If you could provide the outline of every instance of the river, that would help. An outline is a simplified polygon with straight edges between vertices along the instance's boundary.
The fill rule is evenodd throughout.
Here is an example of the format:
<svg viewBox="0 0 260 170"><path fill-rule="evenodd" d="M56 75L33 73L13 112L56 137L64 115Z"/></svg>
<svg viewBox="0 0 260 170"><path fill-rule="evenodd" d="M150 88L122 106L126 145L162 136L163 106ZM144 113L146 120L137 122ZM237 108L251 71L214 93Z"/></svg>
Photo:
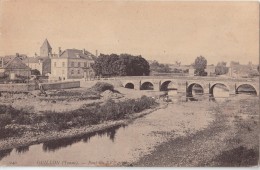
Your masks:
<svg viewBox="0 0 260 170"><path fill-rule="evenodd" d="M114 166L136 161L142 156L153 150L155 146L165 141L170 138L175 138L197 132L197 131L207 127L212 120L212 116L208 110L208 109L214 102L207 100L206 101L190 102L174 102L167 105L166 108L157 110L150 114L140 118L134 121L127 126L122 127L122 126L111 128L107 130L94 133L79 137L60 140L51 141L44 143L23 147L0 151L0 165L31 166ZM170 92L171 96L178 95L174 91ZM204 104L206 103L207 107L199 107L199 105Z"/></svg>

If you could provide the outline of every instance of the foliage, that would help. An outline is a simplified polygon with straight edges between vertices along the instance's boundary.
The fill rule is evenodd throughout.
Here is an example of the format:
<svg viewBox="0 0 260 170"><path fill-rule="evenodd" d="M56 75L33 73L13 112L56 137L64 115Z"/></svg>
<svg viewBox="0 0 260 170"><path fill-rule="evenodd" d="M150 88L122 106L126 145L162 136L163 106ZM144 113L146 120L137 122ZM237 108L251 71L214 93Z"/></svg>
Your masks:
<svg viewBox="0 0 260 170"><path fill-rule="evenodd" d="M225 65L228 63L224 62L218 62L218 63L215 69L216 73L216 75L223 75L228 73L228 67Z"/></svg>
<svg viewBox="0 0 260 170"><path fill-rule="evenodd" d="M184 71L181 69L174 68L172 72L175 73L182 73Z"/></svg>
<svg viewBox="0 0 260 170"><path fill-rule="evenodd" d="M0 116L1 120L0 128L1 132L7 132L6 126L13 127L14 124L16 128L8 129L8 136L13 136L19 132L25 125L30 125L34 127L40 124L44 124L43 129L61 130L73 127L77 127L81 126L97 124L101 122L111 120L117 120L125 118L129 115L135 113L140 112L151 107L157 104L153 98L143 96L138 99L129 99L124 101L116 102L111 99L103 104L96 103L92 104L84 104L81 108L71 111L60 112L50 111L46 111L41 114L30 113L23 110L18 110L10 106L0 105L1 112ZM6 135L1 137L8 137Z"/></svg>
<svg viewBox="0 0 260 170"><path fill-rule="evenodd" d="M162 73L170 73L171 71L171 70L168 64L161 64L157 62L159 61L153 61L150 65L150 70L155 72Z"/></svg>
<svg viewBox="0 0 260 170"><path fill-rule="evenodd" d="M149 75L150 71L149 63L141 56L133 56L129 54L119 54L121 55L113 54L110 55L100 54L100 56L96 59L94 64L92 66L93 70L94 70L96 75L103 76L136 76Z"/></svg>
<svg viewBox="0 0 260 170"><path fill-rule="evenodd" d="M249 70L248 75L248 77L252 77L250 78L254 77L258 77L259 75L259 71L255 70Z"/></svg>
<svg viewBox="0 0 260 170"><path fill-rule="evenodd" d="M31 70L31 75L41 75L40 71L36 69L32 69L34 70Z"/></svg>
<svg viewBox="0 0 260 170"><path fill-rule="evenodd" d="M177 66L181 66L181 62L179 61L175 61L175 63Z"/></svg>
<svg viewBox="0 0 260 170"><path fill-rule="evenodd" d="M103 92L107 90L115 91L114 90L114 86L108 83L102 82L97 82L95 85L90 88L91 89L98 92Z"/></svg>
<svg viewBox="0 0 260 170"><path fill-rule="evenodd" d="M205 71L207 64L207 60L202 56L200 56L195 59L195 63L193 64L195 71L195 75L203 76L205 75Z"/></svg>
<svg viewBox="0 0 260 170"><path fill-rule="evenodd" d="M235 61L231 61L230 63L230 67L231 67L235 65L240 65L240 63Z"/></svg>

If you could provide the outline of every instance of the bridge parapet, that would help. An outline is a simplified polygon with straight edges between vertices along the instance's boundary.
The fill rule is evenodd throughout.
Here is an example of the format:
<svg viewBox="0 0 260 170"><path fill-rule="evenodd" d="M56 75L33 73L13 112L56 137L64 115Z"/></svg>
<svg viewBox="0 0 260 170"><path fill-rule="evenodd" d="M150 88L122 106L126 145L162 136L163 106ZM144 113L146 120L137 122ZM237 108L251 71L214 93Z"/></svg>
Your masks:
<svg viewBox="0 0 260 170"><path fill-rule="evenodd" d="M239 79L235 80L228 79L222 80L224 79L210 79L200 78L202 79L196 78L188 79L188 77L185 79L174 78L160 79L153 78L149 79L146 75L145 79L120 80L125 88L126 84L131 83L134 85L134 89L141 90L141 88L143 84L148 82L152 84L154 88L155 91L159 91L163 90L163 87L166 86L166 87L171 83L173 83L177 88L179 93L180 92L187 92L187 91L191 85L198 84L202 87L205 94L213 94L213 89L215 85L220 84L226 86L229 91L230 95L236 94L237 93L237 89L240 85L245 84L250 85L255 88L258 96L259 94L259 82L258 80L257 82L255 78L253 82L252 79L246 79L248 80L243 79L243 81Z"/></svg>

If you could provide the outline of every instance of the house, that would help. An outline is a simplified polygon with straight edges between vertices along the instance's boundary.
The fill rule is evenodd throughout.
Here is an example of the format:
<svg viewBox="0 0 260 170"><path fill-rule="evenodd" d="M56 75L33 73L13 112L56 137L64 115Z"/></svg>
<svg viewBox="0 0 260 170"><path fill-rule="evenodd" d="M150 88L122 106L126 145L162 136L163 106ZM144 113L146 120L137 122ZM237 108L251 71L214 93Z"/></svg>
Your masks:
<svg viewBox="0 0 260 170"><path fill-rule="evenodd" d="M81 79L86 78L84 79L89 79L94 76L94 72L91 67L91 64L94 63L95 57L94 55L84 49L83 50L73 49L67 49L62 52L59 48L59 52L58 56L53 56L51 59L51 70L50 79L62 80L73 79Z"/></svg>
<svg viewBox="0 0 260 170"><path fill-rule="evenodd" d="M22 57L18 55L20 54L15 54L17 55L12 55L1 57L0 58L0 73L1 77L5 76L9 76L10 79L15 79L21 77L29 77L31 74L31 70L27 65L22 62L21 58Z"/></svg>
<svg viewBox="0 0 260 170"><path fill-rule="evenodd" d="M33 70L35 70L35 69L39 71L41 75L47 76L47 75L51 73L51 58L49 57L45 57L37 56L35 57L29 57L23 60L24 63Z"/></svg>

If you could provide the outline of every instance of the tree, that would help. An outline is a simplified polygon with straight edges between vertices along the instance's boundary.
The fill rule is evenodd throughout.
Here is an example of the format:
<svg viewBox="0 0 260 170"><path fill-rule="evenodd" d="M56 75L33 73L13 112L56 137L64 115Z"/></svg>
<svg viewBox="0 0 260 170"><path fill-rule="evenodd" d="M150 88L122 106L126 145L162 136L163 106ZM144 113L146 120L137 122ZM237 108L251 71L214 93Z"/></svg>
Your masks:
<svg viewBox="0 0 260 170"><path fill-rule="evenodd" d="M178 67L179 66L181 65L181 62L176 60L175 63Z"/></svg>
<svg viewBox="0 0 260 170"><path fill-rule="evenodd" d="M205 70L207 65L207 60L202 56L200 56L195 59L195 63L193 64L195 71L195 75L197 75L202 76L206 74Z"/></svg>
<svg viewBox="0 0 260 170"><path fill-rule="evenodd" d="M34 70L31 70L31 75L41 75L40 71L36 69L32 69Z"/></svg>
<svg viewBox="0 0 260 170"><path fill-rule="evenodd" d="M109 76L136 76L149 75L150 71L149 63L141 56L135 56L128 54L119 54L121 55L113 54L109 55L101 54L100 55L95 61L95 62L92 67L96 75Z"/></svg>
<svg viewBox="0 0 260 170"><path fill-rule="evenodd" d="M148 76L150 73L150 66L148 62L141 56L135 56L132 61L132 63L131 67L133 71L133 74L131 75L135 76L142 75Z"/></svg>
<svg viewBox="0 0 260 170"><path fill-rule="evenodd" d="M235 65L240 65L240 63L236 61L231 61L230 63L230 67L234 66Z"/></svg>
<svg viewBox="0 0 260 170"><path fill-rule="evenodd" d="M225 65L228 63L221 61L223 62L218 62L218 63L215 69L216 75L223 75L228 73L228 67Z"/></svg>
<svg viewBox="0 0 260 170"><path fill-rule="evenodd" d="M170 73L171 71L171 69L168 64L161 64L157 62L159 61L153 61L150 65L150 70L155 72L164 73Z"/></svg>

